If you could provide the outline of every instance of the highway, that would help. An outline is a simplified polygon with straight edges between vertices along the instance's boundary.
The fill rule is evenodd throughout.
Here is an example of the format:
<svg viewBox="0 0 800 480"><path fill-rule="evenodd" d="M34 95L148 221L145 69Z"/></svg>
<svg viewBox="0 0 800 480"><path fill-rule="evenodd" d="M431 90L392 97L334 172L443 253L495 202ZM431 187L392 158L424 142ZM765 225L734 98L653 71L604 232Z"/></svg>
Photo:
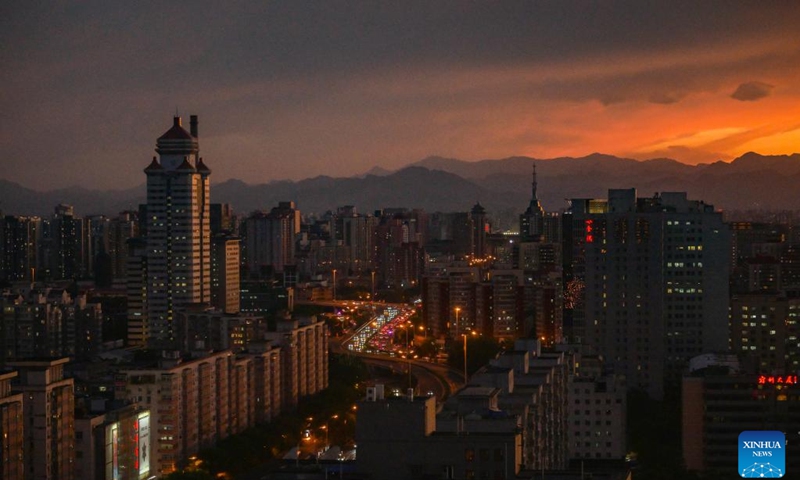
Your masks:
<svg viewBox="0 0 800 480"><path fill-rule="evenodd" d="M407 322L414 309L408 306L376 304L377 308L374 316L351 335L330 339L330 348L331 352L356 355L370 365L386 367L398 374L407 375L410 366L412 376L417 380L416 395L425 395L431 391L441 402L463 385L464 380L461 372L444 365L416 359L408 359L395 356L397 347L392 344L391 338L397 334L404 335L401 331L403 323Z"/></svg>

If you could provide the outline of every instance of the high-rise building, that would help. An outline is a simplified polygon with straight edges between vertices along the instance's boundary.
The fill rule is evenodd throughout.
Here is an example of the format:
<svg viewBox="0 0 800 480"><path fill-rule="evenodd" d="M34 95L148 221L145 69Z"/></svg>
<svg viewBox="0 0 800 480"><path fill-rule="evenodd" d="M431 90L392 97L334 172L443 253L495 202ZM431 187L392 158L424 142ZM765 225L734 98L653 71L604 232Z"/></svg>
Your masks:
<svg viewBox="0 0 800 480"><path fill-rule="evenodd" d="M138 216L137 212L129 211L125 211L120 213L117 217L110 220L108 231L108 253L111 263L111 274L113 279L125 279L127 272L127 267L128 249L126 243L130 239L138 236Z"/></svg>
<svg viewBox="0 0 800 480"><path fill-rule="evenodd" d="M87 277L91 274L92 258L89 223L87 219L75 216L74 209L71 205L59 204L56 208L52 222L55 257L51 263L54 268L53 279L75 279Z"/></svg>
<svg viewBox="0 0 800 480"><path fill-rule="evenodd" d="M323 322L313 317L299 320L278 320L276 331L267 333L265 338L281 348L281 395L282 411L292 411L296 409L299 401L304 397L314 394L328 387L328 345L326 335L327 328Z"/></svg>
<svg viewBox="0 0 800 480"><path fill-rule="evenodd" d="M245 238L244 261L251 277L258 277L268 273L283 273L287 266L295 264L295 244L296 236L300 230L300 211L295 208L294 202L279 202L278 206L273 208L268 214L263 212L255 212L244 221L244 234Z"/></svg>
<svg viewBox="0 0 800 480"><path fill-rule="evenodd" d="M473 251L472 252L473 257L482 259L487 252L487 235L490 231L490 226L486 217L486 210L480 203L476 203L471 210L470 215L472 222Z"/></svg>
<svg viewBox="0 0 800 480"><path fill-rule="evenodd" d="M147 271L147 242L145 238L130 238L125 244L128 251L126 269L127 324L127 341L130 346L146 346L149 335L149 329L147 301L148 278Z"/></svg>
<svg viewBox="0 0 800 480"><path fill-rule="evenodd" d="M10 282L21 281L32 281L35 274L34 270L37 266L37 236L40 232L41 220L37 217L8 216L0 220L0 278Z"/></svg>
<svg viewBox="0 0 800 480"><path fill-rule="evenodd" d="M523 301L523 272L519 270L506 270L494 269L489 271L489 279L485 284L489 293L488 323L481 326L479 330L495 339L502 340L513 340L522 335Z"/></svg>
<svg viewBox="0 0 800 480"><path fill-rule="evenodd" d="M154 157L150 165L144 170L147 177L147 203L146 210L147 222L147 290L146 299L148 344L155 346L165 346L174 341L172 326L175 309L187 303L206 303L210 301L210 177L211 171L199 156L197 117L191 116L191 134L182 127L180 117L175 117L172 127L158 139L156 148L159 158Z"/></svg>
<svg viewBox="0 0 800 480"><path fill-rule="evenodd" d="M211 304L216 308L228 314L238 313L240 308L240 238L223 233L219 233L212 238L211 263Z"/></svg>
<svg viewBox="0 0 800 480"><path fill-rule="evenodd" d="M354 206L345 206L337 209L336 215L332 218L333 226L333 241L347 248L350 262L348 269L357 274L373 269L375 260L375 236L374 232L378 222L378 217L357 214Z"/></svg>
<svg viewBox="0 0 800 480"><path fill-rule="evenodd" d="M650 198L637 198L635 189L610 190L608 200L575 199L571 201L572 232L572 275L581 286L573 311L573 332L577 340L594 348L618 374L626 374L628 387L644 389L656 398L662 397L665 379L677 380L688 359L703 353L728 351L728 280L730 234L721 214L703 202L687 200L686 193L663 193Z"/></svg>
<svg viewBox="0 0 800 480"><path fill-rule="evenodd" d="M520 234L521 240L525 242L536 241L540 241L544 232L544 211L539 201L537 194L537 186L536 167L534 163L533 167L531 200L528 207L524 213L520 215Z"/></svg>
<svg viewBox="0 0 800 480"><path fill-rule="evenodd" d="M216 234L222 232L226 232L230 233L235 231L235 216L231 204L225 203L224 204L212 203L210 207L210 226L212 234Z"/></svg>
<svg viewBox="0 0 800 480"><path fill-rule="evenodd" d="M388 286L397 286L406 287L418 284L424 263L421 242L425 235L419 217L424 216L424 212L417 210L410 212L405 210L399 211L386 209L380 217L380 222L374 229L374 262L380 282Z"/></svg>

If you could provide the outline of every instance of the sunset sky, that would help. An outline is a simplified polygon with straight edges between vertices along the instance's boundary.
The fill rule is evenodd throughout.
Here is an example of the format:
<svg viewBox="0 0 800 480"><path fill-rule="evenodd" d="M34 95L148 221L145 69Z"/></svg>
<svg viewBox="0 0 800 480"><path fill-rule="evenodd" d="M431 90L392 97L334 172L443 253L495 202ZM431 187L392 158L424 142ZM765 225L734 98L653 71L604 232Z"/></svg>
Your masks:
<svg viewBox="0 0 800 480"><path fill-rule="evenodd" d="M729 160L747 151L774 154L800 152L800 2L629 1L581 2L555 1L487 2L458 1L328 2L213 1L71 2L2 2L0 8L0 177L39 190L77 185L93 188L128 188L141 184L158 136L168 129L177 108L181 115L199 114L201 152L216 182L235 177L251 183L325 175L346 176L362 173L377 165L391 170L432 155L474 160L521 155L545 158L600 152L641 159L666 156L689 163Z"/></svg>

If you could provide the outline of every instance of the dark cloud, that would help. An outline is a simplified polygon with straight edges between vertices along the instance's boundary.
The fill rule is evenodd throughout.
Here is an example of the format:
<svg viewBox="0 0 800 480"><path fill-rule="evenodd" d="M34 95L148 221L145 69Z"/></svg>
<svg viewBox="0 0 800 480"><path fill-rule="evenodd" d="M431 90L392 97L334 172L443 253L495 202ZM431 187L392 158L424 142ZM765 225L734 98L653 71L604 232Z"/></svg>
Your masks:
<svg viewBox="0 0 800 480"><path fill-rule="evenodd" d="M527 0L496 2L433 1L285 1L253 2L249 0L178 2L143 1L124 4L102 0L0 3L0 154L1 176L41 188L75 183L98 187L129 186L140 183L156 137L168 127L173 109L201 115L201 144L214 169L216 181L231 176L261 181L314 174L356 174L379 162L391 169L433 153L465 157L515 154L526 144L579 144L559 139L581 137L575 126L549 124L566 109L615 109L650 103L687 103L694 93L726 93L742 78L760 78L778 84L788 65L800 65L799 2L737 2L676 0L671 2L617 1L599 6L585 1L534 2ZM525 131L514 126L528 119L531 111L544 122ZM583 125L596 130L604 125Z"/></svg>
<svg viewBox="0 0 800 480"><path fill-rule="evenodd" d="M650 95L648 99L650 103L660 104L664 105L668 105L676 103L680 101L685 95L679 94L658 92Z"/></svg>
<svg viewBox="0 0 800 480"><path fill-rule="evenodd" d="M755 101L769 96L774 86L763 82L755 81L740 84L736 90L729 96L732 98L741 101Z"/></svg>

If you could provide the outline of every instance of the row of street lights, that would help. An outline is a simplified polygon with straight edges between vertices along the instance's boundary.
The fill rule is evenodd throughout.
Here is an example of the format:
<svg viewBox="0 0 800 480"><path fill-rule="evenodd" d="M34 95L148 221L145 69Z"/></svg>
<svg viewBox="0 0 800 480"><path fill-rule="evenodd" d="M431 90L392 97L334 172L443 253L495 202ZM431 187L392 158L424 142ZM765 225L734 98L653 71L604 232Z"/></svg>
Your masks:
<svg viewBox="0 0 800 480"><path fill-rule="evenodd" d="M467 352L468 354L467 342L468 336L467 332L462 333L459 335L460 324L459 320L459 316L461 311L461 307L454 307L455 315L455 337L458 338L459 336L463 337L464 368L464 381L466 385L468 378L468 363L467 359L468 357ZM477 332L475 330L471 330L467 329L472 336L477 336Z"/></svg>
<svg viewBox="0 0 800 480"><path fill-rule="evenodd" d="M336 277L337 269L332 269L332 293L333 301L336 301ZM371 295L370 299L374 301L375 297L375 276L376 272L372 270L371 275Z"/></svg>

